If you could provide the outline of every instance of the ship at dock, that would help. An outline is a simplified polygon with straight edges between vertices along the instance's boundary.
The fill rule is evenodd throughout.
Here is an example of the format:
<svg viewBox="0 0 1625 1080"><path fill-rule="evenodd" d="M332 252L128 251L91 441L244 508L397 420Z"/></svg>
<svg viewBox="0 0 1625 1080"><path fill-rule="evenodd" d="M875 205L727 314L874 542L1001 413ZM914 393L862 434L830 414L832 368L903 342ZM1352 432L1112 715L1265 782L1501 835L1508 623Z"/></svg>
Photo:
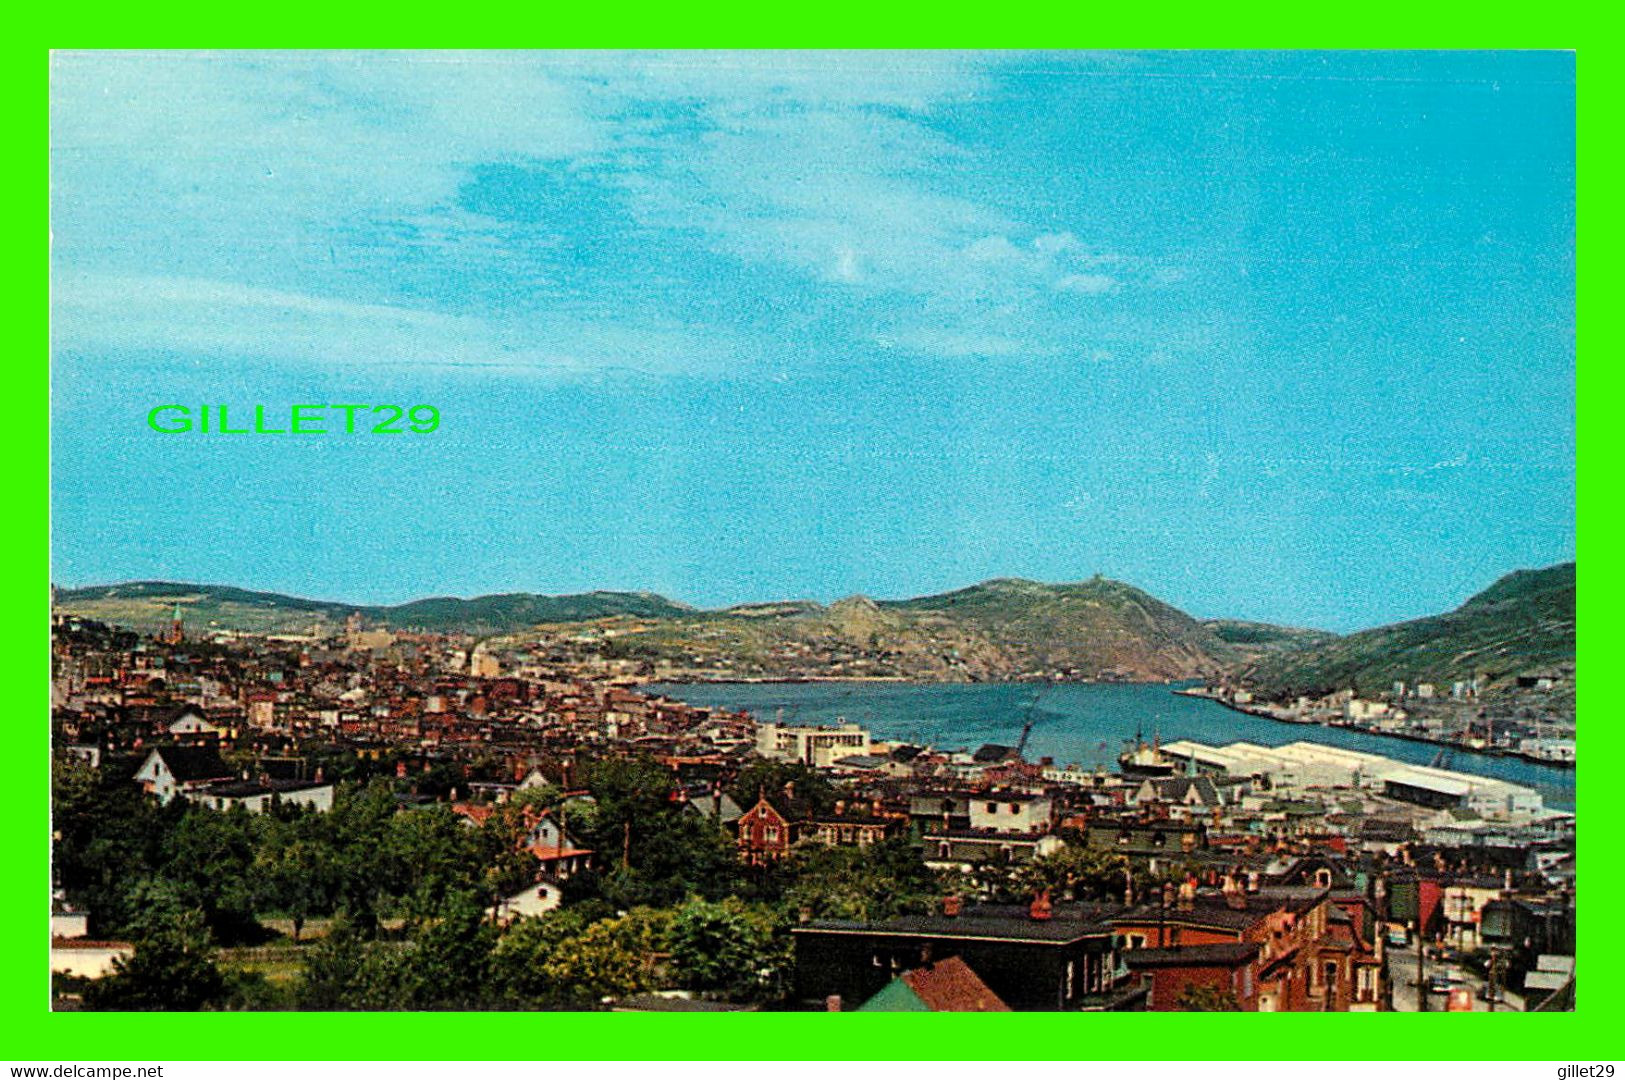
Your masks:
<svg viewBox="0 0 1625 1080"><path fill-rule="evenodd" d="M1161 752L1159 736L1154 735L1152 742L1148 745L1143 739L1143 731L1137 730L1135 738L1117 758L1119 769L1123 776L1134 779L1164 778L1174 776L1179 765Z"/></svg>

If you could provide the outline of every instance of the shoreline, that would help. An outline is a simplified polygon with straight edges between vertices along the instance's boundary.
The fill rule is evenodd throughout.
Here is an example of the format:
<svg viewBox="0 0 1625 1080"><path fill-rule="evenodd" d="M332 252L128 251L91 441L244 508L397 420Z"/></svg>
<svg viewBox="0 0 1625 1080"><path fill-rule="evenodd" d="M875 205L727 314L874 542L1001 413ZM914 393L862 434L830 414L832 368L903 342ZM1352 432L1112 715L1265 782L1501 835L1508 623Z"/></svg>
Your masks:
<svg viewBox="0 0 1625 1080"><path fill-rule="evenodd" d="M1179 683L1195 681L1191 678L1147 680L1064 680L1043 679L926 680L897 676L844 676L741 677L717 678L690 676L683 677L671 676L638 679L636 685L793 685L836 683L903 685L924 687L947 686L990 686L1007 685L1030 686L1174 686Z"/></svg>
<svg viewBox="0 0 1625 1080"><path fill-rule="evenodd" d="M1350 725L1331 724L1316 720L1299 719L1281 715L1277 708L1266 705L1249 706L1235 703L1204 688L1191 687L1172 690L1174 694L1208 700L1236 712L1299 727L1328 728L1437 746L1452 751L1489 758L1511 758L1545 766L1572 771L1576 768L1576 762L1548 760L1518 751L1499 749L1494 750L1469 747L1453 741L1411 733L1387 731Z"/></svg>

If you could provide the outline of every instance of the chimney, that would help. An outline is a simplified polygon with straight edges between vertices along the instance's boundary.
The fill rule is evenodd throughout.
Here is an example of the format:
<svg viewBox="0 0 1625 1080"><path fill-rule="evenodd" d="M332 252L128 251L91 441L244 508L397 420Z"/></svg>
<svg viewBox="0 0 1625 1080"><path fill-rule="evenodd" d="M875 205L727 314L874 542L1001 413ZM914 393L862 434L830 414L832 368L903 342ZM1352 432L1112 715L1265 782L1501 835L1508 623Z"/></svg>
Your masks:
<svg viewBox="0 0 1625 1080"><path fill-rule="evenodd" d="M842 1011L842 997L838 994L831 994L826 997L825 1002L825 1007L827 1012L838 1012Z"/></svg>
<svg viewBox="0 0 1625 1080"><path fill-rule="evenodd" d="M1050 901L1048 889L1037 892L1029 906L1029 918L1035 921L1046 921L1052 918L1052 905Z"/></svg>
<svg viewBox="0 0 1625 1080"><path fill-rule="evenodd" d="M1182 911L1189 911L1193 909L1197 888L1196 878L1188 876L1186 880L1179 888L1178 895L1178 909Z"/></svg>
<svg viewBox="0 0 1625 1080"><path fill-rule="evenodd" d="M1246 892L1251 893L1255 893L1259 891L1260 885L1259 873L1255 870L1249 870L1247 876Z"/></svg>
<svg viewBox="0 0 1625 1080"><path fill-rule="evenodd" d="M944 917L952 918L960 916L962 909L962 898L957 895L950 895L943 898L942 903L942 913Z"/></svg>

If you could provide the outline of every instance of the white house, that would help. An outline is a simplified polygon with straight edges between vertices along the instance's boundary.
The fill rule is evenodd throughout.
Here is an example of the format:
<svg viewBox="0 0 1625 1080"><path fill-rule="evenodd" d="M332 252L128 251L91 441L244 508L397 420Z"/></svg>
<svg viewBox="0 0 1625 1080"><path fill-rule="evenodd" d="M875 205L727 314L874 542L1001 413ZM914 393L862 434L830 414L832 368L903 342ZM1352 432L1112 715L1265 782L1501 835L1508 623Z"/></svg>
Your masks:
<svg viewBox="0 0 1625 1080"><path fill-rule="evenodd" d="M263 813L276 804L310 807L321 813L332 809L335 789L332 784L309 781L281 780L239 780L211 784L187 795L190 800L220 811L226 811L240 805L251 813Z"/></svg>
<svg viewBox="0 0 1625 1080"><path fill-rule="evenodd" d="M174 735L217 735L222 733L223 729L209 721L199 710L191 706L186 706L175 715L167 726L168 733Z"/></svg>
<svg viewBox="0 0 1625 1080"><path fill-rule="evenodd" d="M971 829L1016 834L1031 834L1048 830L1052 819L1053 803L1048 796L1006 792L998 793L976 794L969 803Z"/></svg>
<svg viewBox="0 0 1625 1080"><path fill-rule="evenodd" d="M540 916L559 907L562 901L562 895L558 887L546 882L529 886L510 896L504 898L495 905L487 909L487 914L500 924L505 925L519 918Z"/></svg>
<svg viewBox="0 0 1625 1080"><path fill-rule="evenodd" d="M134 780L142 785L144 790L166 803L178 795L183 795L213 783L233 779L234 772L212 747L159 747L152 750L134 775Z"/></svg>

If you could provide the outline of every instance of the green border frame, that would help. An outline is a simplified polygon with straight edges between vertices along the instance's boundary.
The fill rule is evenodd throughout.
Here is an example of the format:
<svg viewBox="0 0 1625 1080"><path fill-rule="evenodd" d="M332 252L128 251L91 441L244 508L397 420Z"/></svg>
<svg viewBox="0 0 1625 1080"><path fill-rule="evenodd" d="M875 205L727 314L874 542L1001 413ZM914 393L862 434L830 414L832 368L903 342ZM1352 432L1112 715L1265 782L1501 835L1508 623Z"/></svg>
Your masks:
<svg viewBox="0 0 1625 1080"><path fill-rule="evenodd" d="M45 925L49 840L47 769L48 651L43 631L49 607L48 279L38 230L48 219L35 147L48 126L48 49L96 47L420 47L1407 48L1573 49L1584 77L1578 121L1590 243L1579 295L1593 351L1618 336L1618 302L1603 299L1617 278L1618 215L1601 207L1614 170L1614 97L1619 74L1612 24L1600 7L1376 2L1354 6L1187 4L1121 10L1071 4L976 7L862 5L845 0L804 9L728 3L704 11L675 5L479 12L446 23L444 9L351 10L297 0L267 10L184 4L56 11L18 29L5 70L17 166L7 172L12 325L25 328L11 378L16 419L4 427L14 521L4 540L13 604L0 629L20 692L11 722L17 732L0 823L13 887L0 894L0 956L5 956L3 1056L16 1062L245 1060L818 1059L1518 1059L1582 1062L1619 1058L1615 1012L1625 995L1614 983L1625 949L1610 930L1615 898L1625 899L1621 861L1600 857L1625 815L1602 776L1621 739L1611 728L1588 728L1583 809L1588 898L1579 915L1588 986L1575 1013L1534 1015L1164 1014L1059 1015L574 1014L565 1022L539 1014L54 1014L48 1011ZM1580 666L1588 673L1608 672L1606 657L1622 636L1600 613L1618 606L1618 575L1600 541L1586 551ZM1600 359L1578 369L1581 478L1608 466L1616 440L1607 421L1621 381L1615 365ZM1613 518L1596 484L1578 491L1577 517L1599 538Z"/></svg>

